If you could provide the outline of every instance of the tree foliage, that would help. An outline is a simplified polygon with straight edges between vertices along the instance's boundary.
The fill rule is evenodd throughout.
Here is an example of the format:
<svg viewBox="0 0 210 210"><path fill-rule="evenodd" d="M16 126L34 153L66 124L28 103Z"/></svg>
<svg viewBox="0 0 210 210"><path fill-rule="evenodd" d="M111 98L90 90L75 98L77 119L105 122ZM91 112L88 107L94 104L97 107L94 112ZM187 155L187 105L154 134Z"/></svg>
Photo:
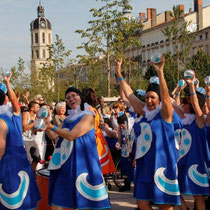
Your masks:
<svg viewBox="0 0 210 210"><path fill-rule="evenodd" d="M186 58L188 54L193 41L194 37L187 29L187 28L190 23L191 22L184 22L183 17L183 12L179 7L173 6L173 10L171 11L170 15L173 20L172 25L169 26L163 29L162 32L164 35L168 40L170 44L174 46L173 52L174 50L173 58L177 63L176 68L172 70L175 71L177 76L176 77L176 81L177 83L180 78L180 71L182 71L186 66Z"/></svg>
<svg viewBox="0 0 210 210"><path fill-rule="evenodd" d="M204 86L204 81L205 77L210 75L210 57L207 53L200 49L195 55L193 55L188 65L187 64L187 68L191 69L195 71L196 77L200 82L200 86Z"/></svg>
<svg viewBox="0 0 210 210"><path fill-rule="evenodd" d="M106 0L102 1L105 5L98 9L94 8L90 9L91 14L92 12L93 19L88 22L90 27L84 30L77 30L76 32L80 34L83 39L87 40L78 48L83 48L87 54L85 57L87 62L90 58L90 62L86 63L94 70L93 64L97 66L100 65L105 66L105 70L107 74L107 94L105 95L112 96L111 89L111 64L116 57L121 57L126 58L125 51L129 49L134 46L139 46L140 44L137 37L137 31L141 28L141 24L136 20L125 17L122 12L122 9L130 9L129 0Z"/></svg>

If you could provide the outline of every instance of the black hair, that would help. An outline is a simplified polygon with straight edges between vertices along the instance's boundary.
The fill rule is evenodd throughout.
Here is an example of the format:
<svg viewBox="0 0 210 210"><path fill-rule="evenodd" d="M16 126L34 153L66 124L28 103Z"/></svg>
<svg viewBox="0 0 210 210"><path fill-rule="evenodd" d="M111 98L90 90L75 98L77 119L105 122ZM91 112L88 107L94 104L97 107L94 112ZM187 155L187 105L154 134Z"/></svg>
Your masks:
<svg viewBox="0 0 210 210"><path fill-rule="evenodd" d="M26 106L21 106L21 113L26 112L28 111L28 107Z"/></svg>
<svg viewBox="0 0 210 210"><path fill-rule="evenodd" d="M196 92L197 96L200 108L202 110L205 103L205 95L197 91Z"/></svg>
<svg viewBox="0 0 210 210"><path fill-rule="evenodd" d="M125 122L128 122L128 119L125 113L124 114L118 117L117 118L117 123L120 124L125 124Z"/></svg>
<svg viewBox="0 0 210 210"><path fill-rule="evenodd" d="M39 103L35 101L31 101L28 106L28 110L30 110L34 105L38 104L39 106Z"/></svg>
<svg viewBox="0 0 210 210"><path fill-rule="evenodd" d="M86 102L90 105L95 108L99 105L100 107L99 101L98 103L96 92L91 88L85 88L82 90L82 94L84 98L85 102Z"/></svg>
<svg viewBox="0 0 210 210"><path fill-rule="evenodd" d="M189 99L188 101L187 97L184 97L182 100L182 104L189 104L190 106L190 114L195 114L195 112L191 103L189 103ZM188 96L188 95L187 94L187 96Z"/></svg>
<svg viewBox="0 0 210 210"><path fill-rule="evenodd" d="M0 89L0 105L3 105L5 101L5 92L4 94L3 90Z"/></svg>

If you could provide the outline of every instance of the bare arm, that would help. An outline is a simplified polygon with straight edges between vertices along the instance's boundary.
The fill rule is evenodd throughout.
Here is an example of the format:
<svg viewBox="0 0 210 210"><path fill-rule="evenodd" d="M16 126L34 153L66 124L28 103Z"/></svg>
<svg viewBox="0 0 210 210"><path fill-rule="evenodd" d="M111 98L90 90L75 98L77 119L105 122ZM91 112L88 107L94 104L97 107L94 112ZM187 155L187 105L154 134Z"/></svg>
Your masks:
<svg viewBox="0 0 210 210"><path fill-rule="evenodd" d="M157 64L151 63L152 65L155 69L157 73L159 79L160 87L160 94L162 105L161 113L163 118L166 122L172 122L173 109L168 89L167 84L164 77L164 71L165 59L162 55L161 60L161 62Z"/></svg>
<svg viewBox="0 0 210 210"><path fill-rule="evenodd" d="M23 112L22 115L22 122L23 132L24 132L33 128L34 126L34 122L33 122L29 124L28 123L28 114L25 112Z"/></svg>
<svg viewBox="0 0 210 210"><path fill-rule="evenodd" d="M123 101L124 104L129 107L131 106L129 101L126 97L124 92L120 86L120 96Z"/></svg>
<svg viewBox="0 0 210 210"><path fill-rule="evenodd" d="M144 115L144 113L143 109L145 105L145 103L140 100L134 95L133 91L130 86L129 86L125 80L121 80L120 83L120 87L124 93L126 97L130 103L131 105L139 114ZM117 78L121 78L122 76L121 71L122 59L119 59L116 63L116 72Z"/></svg>
<svg viewBox="0 0 210 210"><path fill-rule="evenodd" d="M206 85L205 87L206 93L206 102L208 110L209 111L207 117L206 122L208 127L209 125L210 127L210 85Z"/></svg>
<svg viewBox="0 0 210 210"><path fill-rule="evenodd" d="M106 123L102 123L104 124L100 125L101 129L106 132L107 136L111 138L118 138L117 132L114 130L110 130L108 125Z"/></svg>
<svg viewBox="0 0 210 210"><path fill-rule="evenodd" d="M5 121L0 119L0 160L1 160L5 152L6 142L6 137L8 128L5 122Z"/></svg>
<svg viewBox="0 0 210 210"><path fill-rule="evenodd" d="M185 78L185 79L188 84L190 88L191 96L191 102L193 106L196 116L196 122L199 128L203 128L204 126L204 116L202 111L199 105L198 99L196 94L194 94L196 90L195 89L194 83L195 77L195 75L192 79L188 78Z"/></svg>
<svg viewBox="0 0 210 210"><path fill-rule="evenodd" d="M53 131L50 130L54 127L51 123L47 124L48 133L50 138L57 138L55 137L60 136L70 141L72 141L79 137L83 136L85 134L89 131L94 128L95 124L94 118L93 116L88 114L89 115L85 115L75 126L71 131L64 129L58 127L54 132L58 135L51 135Z"/></svg>
<svg viewBox="0 0 210 210"><path fill-rule="evenodd" d="M3 75L7 89L9 98L11 103L12 103L13 109L14 114L19 115L20 115L21 112L20 107L18 103L18 100L15 93L11 87L9 83L10 79L12 75L11 71L9 76L10 77L8 77L3 74Z"/></svg>
<svg viewBox="0 0 210 210"><path fill-rule="evenodd" d="M171 98L171 101L173 108L179 116L183 119L185 118L184 113L182 109L177 103L174 99Z"/></svg>
<svg viewBox="0 0 210 210"><path fill-rule="evenodd" d="M210 113L210 85L206 85L205 87L206 95L206 103L209 111Z"/></svg>

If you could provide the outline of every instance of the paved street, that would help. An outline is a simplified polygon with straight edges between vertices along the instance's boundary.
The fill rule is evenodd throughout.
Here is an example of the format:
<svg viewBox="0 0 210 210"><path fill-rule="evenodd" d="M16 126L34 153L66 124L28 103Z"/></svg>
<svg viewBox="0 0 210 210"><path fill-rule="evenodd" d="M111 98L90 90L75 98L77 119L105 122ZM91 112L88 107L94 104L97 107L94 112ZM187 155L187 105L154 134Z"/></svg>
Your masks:
<svg viewBox="0 0 210 210"><path fill-rule="evenodd" d="M135 200L133 197L133 185L131 191L125 192L118 192L118 188L111 182L112 188L109 192L109 196L111 201L112 208L110 209L115 210L134 210L136 207ZM187 205L190 209L191 210L193 209L193 200L191 196L185 196L185 200L187 203ZM159 209L155 206L153 206L153 209ZM175 206L174 210L178 209Z"/></svg>

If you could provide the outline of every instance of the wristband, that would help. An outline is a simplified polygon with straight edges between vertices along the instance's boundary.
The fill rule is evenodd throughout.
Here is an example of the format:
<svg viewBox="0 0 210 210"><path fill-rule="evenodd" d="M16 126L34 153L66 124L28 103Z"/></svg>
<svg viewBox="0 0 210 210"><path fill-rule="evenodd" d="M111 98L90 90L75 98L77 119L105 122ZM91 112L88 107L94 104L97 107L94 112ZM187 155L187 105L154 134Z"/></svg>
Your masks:
<svg viewBox="0 0 210 210"><path fill-rule="evenodd" d="M55 131L57 130L57 126L55 126L50 130Z"/></svg>
<svg viewBox="0 0 210 210"><path fill-rule="evenodd" d="M196 94L196 92L194 92L189 94L192 96Z"/></svg>
<svg viewBox="0 0 210 210"><path fill-rule="evenodd" d="M116 80L119 82L125 79L122 77L120 77Z"/></svg>
<svg viewBox="0 0 210 210"><path fill-rule="evenodd" d="M175 93L175 96L180 96L180 93Z"/></svg>
<svg viewBox="0 0 210 210"><path fill-rule="evenodd" d="M206 98L210 98L210 95L205 95Z"/></svg>

